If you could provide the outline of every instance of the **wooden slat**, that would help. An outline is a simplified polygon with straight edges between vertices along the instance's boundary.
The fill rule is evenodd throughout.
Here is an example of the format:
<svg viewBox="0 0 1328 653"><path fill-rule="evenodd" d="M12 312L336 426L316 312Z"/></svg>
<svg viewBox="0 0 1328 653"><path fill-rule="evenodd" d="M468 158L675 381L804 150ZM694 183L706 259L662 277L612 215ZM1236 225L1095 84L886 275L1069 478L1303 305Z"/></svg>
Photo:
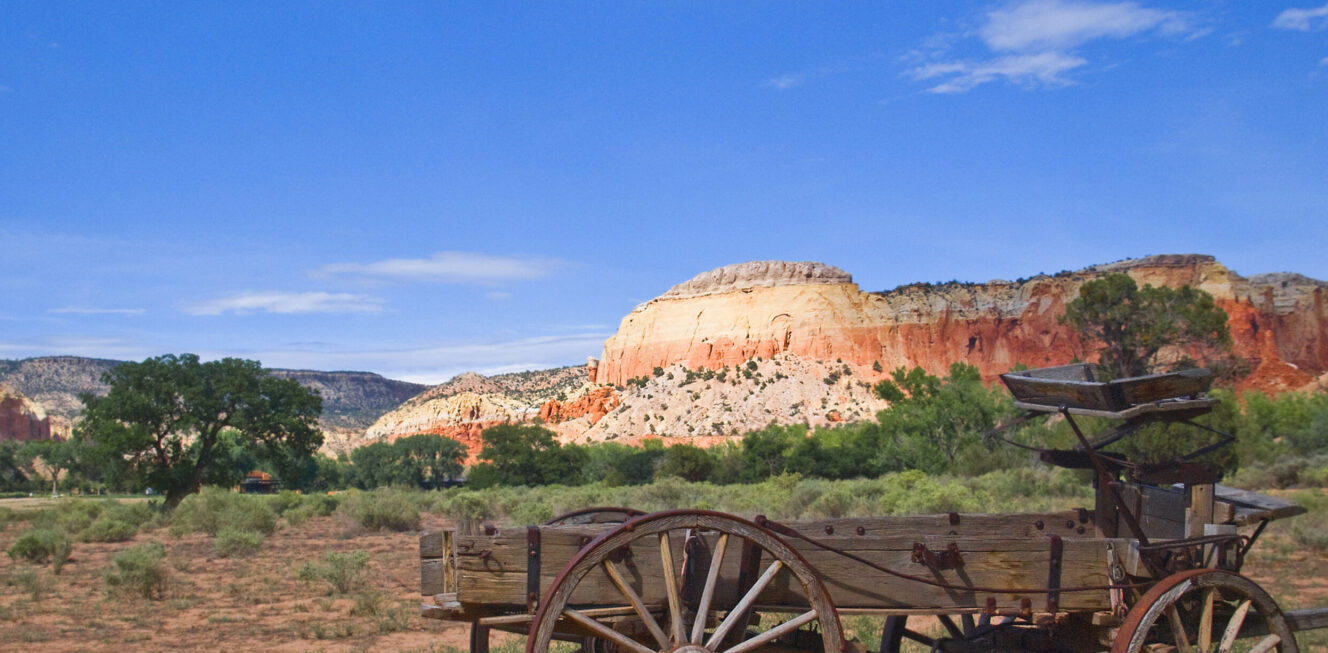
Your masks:
<svg viewBox="0 0 1328 653"><path fill-rule="evenodd" d="M420 534L419 539L419 550L421 559L443 557L444 553L444 545L443 541L444 535L444 531L425 531Z"/></svg>
<svg viewBox="0 0 1328 653"><path fill-rule="evenodd" d="M1048 538L986 538L939 536L822 536L818 539L834 547L846 550L887 568L961 585L1027 588L1045 587L1050 556ZM787 538L824 580L836 604L843 607L972 607L985 605L986 594L947 590L892 577L795 538ZM526 584L524 535L457 537L458 600L464 603L524 605ZM1107 585L1106 540L1066 540L1062 574L1062 586ZM658 542L638 542L620 566L626 580L649 606L665 606ZM544 529L541 539L541 556L546 562L540 586L549 587L562 567L580 550L582 535L570 528ZM626 604L606 574L596 569L582 580L571 602L576 605ZM935 573L912 561L913 542L922 542L937 552L955 541L963 554L965 565L962 569ZM716 589L717 605L734 599L740 546L726 552L721 579ZM799 605L801 590L788 574L781 574L760 601ZM1106 592L1075 592L1062 595L1062 609L1100 609L1108 606ZM1009 594L996 596L1000 608L1017 607L1021 595ZM674 542L674 558L681 558L681 542ZM700 561L698 568L708 569L708 561ZM1121 540L1118 551L1129 547ZM1036 602L1043 595L1030 595Z"/></svg>
<svg viewBox="0 0 1328 653"><path fill-rule="evenodd" d="M1302 609L1283 613L1292 631L1301 631L1328 628L1328 608Z"/></svg>

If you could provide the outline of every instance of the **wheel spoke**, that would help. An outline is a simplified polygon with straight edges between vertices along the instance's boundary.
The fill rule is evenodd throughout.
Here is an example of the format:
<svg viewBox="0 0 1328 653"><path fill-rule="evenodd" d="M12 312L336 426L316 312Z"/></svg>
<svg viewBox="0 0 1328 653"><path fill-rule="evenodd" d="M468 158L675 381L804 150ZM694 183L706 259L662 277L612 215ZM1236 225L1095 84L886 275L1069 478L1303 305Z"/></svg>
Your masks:
<svg viewBox="0 0 1328 653"><path fill-rule="evenodd" d="M1213 616L1215 588L1207 588L1202 592L1200 620L1198 635L1198 646L1201 653L1209 653L1212 645Z"/></svg>
<svg viewBox="0 0 1328 653"><path fill-rule="evenodd" d="M706 648L714 650L738 621L747 611L765 588L782 567L782 563L776 560L768 567L766 571L730 612L716 629L712 636L706 643Z"/></svg>
<svg viewBox="0 0 1328 653"><path fill-rule="evenodd" d="M1229 621L1219 645L1218 653L1231 653L1236 639L1243 625L1243 623L1252 604L1252 600L1246 600L1239 605Z"/></svg>
<svg viewBox="0 0 1328 653"><path fill-rule="evenodd" d="M1174 603L1166 607L1166 615L1171 628L1172 634L1179 653L1193 653L1193 649L1186 633L1184 623Z"/></svg>
<svg viewBox="0 0 1328 653"><path fill-rule="evenodd" d="M1275 634L1270 634L1261 640L1250 649L1250 653L1266 653L1271 650L1281 642L1281 637Z"/></svg>
<svg viewBox="0 0 1328 653"><path fill-rule="evenodd" d="M752 650L774 640L779 637L798 628L803 625L817 619L815 611L811 610L791 620L779 625L735 646L724 651L723 653L741 653Z"/></svg>
<svg viewBox="0 0 1328 653"><path fill-rule="evenodd" d="M578 611L571 609L566 609L563 613L566 618L594 632L599 636L614 642L620 646L638 653L659 653L657 651L650 649L621 633L593 619Z"/></svg>
<svg viewBox="0 0 1328 653"><path fill-rule="evenodd" d="M674 567L670 540L668 531L664 531L659 534L659 542L663 576L668 602L672 641L676 643L682 643L685 638L680 597Z"/></svg>
<svg viewBox="0 0 1328 653"><path fill-rule="evenodd" d="M625 598L660 645L663 650L670 647L668 637L661 628L640 597L626 582L613 560L605 560L603 565L611 580Z"/></svg>
<svg viewBox="0 0 1328 653"><path fill-rule="evenodd" d="M707 617L722 564L729 536L727 533L722 533L719 538L712 554L710 566L700 600L694 624L692 629L690 643L698 645L702 643Z"/></svg>

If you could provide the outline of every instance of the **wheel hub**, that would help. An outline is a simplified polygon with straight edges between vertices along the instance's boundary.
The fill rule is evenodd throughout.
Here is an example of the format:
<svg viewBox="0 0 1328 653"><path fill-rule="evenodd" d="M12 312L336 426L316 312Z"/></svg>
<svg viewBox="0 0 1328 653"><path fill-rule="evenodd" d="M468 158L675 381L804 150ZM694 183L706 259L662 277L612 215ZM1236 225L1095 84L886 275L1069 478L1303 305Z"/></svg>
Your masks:
<svg viewBox="0 0 1328 653"><path fill-rule="evenodd" d="M713 653L711 650L703 646L692 644L687 644L671 650L669 653Z"/></svg>

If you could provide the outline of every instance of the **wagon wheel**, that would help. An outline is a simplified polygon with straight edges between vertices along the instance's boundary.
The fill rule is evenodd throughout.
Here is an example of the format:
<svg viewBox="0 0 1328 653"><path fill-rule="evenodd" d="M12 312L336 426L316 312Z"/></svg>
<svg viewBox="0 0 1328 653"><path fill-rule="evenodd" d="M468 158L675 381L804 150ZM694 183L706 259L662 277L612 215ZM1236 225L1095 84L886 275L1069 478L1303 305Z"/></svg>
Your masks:
<svg viewBox="0 0 1328 653"><path fill-rule="evenodd" d="M1150 589L1129 611L1115 638L1111 653L1135 653L1143 651L1175 651L1179 653L1228 653L1233 651L1297 653L1298 649L1293 633L1283 615L1270 596L1252 581L1232 572L1212 569L1200 569L1172 574Z"/></svg>
<svg viewBox="0 0 1328 653"><path fill-rule="evenodd" d="M533 621L526 653L546 652L557 628L577 627L615 645L619 650L637 653L739 653L756 650L792 634L804 625L819 622L816 650L840 653L843 643L841 627L830 596L807 561L775 535L746 520L710 511L670 511L635 518L604 534L580 550L565 567L543 597ZM780 576L800 584L809 607L792 619L761 633L747 633L745 626L758 597ZM641 627L634 637L614 628L609 620L588 615L586 606L570 603L574 593L593 572L607 579L618 595L609 600L631 612ZM716 604L725 551L734 551L739 544L748 545L772 562L725 610ZM654 560L639 560L639 568L666 571L644 581L657 591L637 593L619 564L625 554L646 551L658 551L657 568ZM716 538L708 566L688 559L698 533ZM675 555L674 543L687 543L680 558ZM658 605L648 605L642 595L655 599ZM683 593L697 599L685 605ZM687 587L679 586L680 576ZM595 607L610 607L598 602Z"/></svg>
<svg viewBox="0 0 1328 653"><path fill-rule="evenodd" d="M642 511L626 507L593 507L564 513L547 521L543 525L550 526L559 525L613 523L620 523L632 518L647 514Z"/></svg>

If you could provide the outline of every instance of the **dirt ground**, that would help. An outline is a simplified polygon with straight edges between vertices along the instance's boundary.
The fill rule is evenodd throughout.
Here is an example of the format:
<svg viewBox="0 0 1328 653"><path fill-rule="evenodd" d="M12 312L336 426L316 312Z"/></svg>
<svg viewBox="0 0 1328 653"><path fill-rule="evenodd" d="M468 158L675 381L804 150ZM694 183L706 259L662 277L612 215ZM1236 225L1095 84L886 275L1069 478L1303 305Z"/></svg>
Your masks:
<svg viewBox="0 0 1328 653"><path fill-rule="evenodd" d="M0 557L0 650L39 650L45 652L126 650L145 651L261 650L276 651L446 651L448 646L465 647L469 632L461 625L419 618L418 537L413 533L370 533L344 537L345 528L332 517L314 517L297 527L284 526L265 540L259 552L247 558L217 558L212 552L212 538L197 533L174 538L164 529L139 533L130 543L75 543L72 557L58 576L46 569ZM167 548L170 575L168 597L155 601L109 594L102 576L117 552L153 539ZM307 562L317 562L326 551L345 553L360 550L370 554L366 585L359 592L339 597L330 595L327 583L298 581L296 571ZM39 570L47 585L36 592L15 579L22 570ZM0 533L0 549L7 549L23 528L12 524ZM426 518L424 528L444 527L443 521Z"/></svg>
<svg viewBox="0 0 1328 653"><path fill-rule="evenodd" d="M211 538L197 533L174 538L164 528L139 533L131 542L110 544L76 543L72 558L59 574L0 555L0 650L57 652L122 650L165 651L263 650L268 651L466 651L468 632L466 626L420 618L416 533L366 533L349 535L335 517L314 517L299 526L282 526L253 556L231 559L214 556ZM1245 572L1270 591L1286 610L1328 605L1328 555L1298 550L1289 534L1289 523L1273 524L1255 548ZM163 600L152 601L110 594L102 575L117 552L152 539L168 549L169 591ZM367 551L370 560L366 583L356 592L333 597L325 583L299 581L296 570L330 552ZM1328 630L1300 638L1302 650L1328 652ZM24 526L11 523L0 531L0 550L8 549ZM446 527L440 517L425 516L424 528ZM517 648L514 639L505 648Z"/></svg>

